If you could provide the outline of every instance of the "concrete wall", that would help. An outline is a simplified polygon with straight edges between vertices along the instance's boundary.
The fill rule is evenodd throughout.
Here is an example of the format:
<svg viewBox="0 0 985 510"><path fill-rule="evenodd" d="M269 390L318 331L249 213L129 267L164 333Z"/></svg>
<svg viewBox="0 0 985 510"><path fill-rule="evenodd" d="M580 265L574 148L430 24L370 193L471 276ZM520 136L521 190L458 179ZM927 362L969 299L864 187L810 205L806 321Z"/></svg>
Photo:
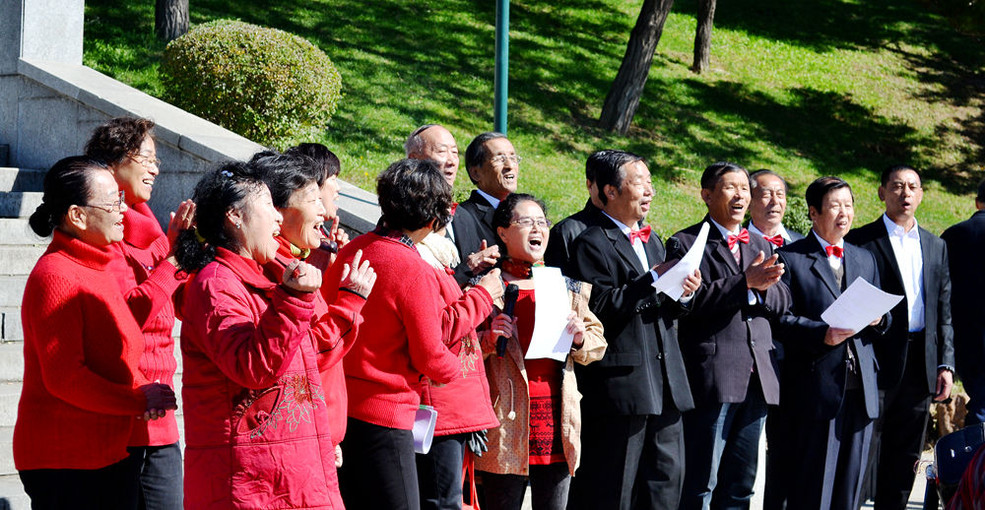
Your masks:
<svg viewBox="0 0 985 510"><path fill-rule="evenodd" d="M161 171L150 205L163 224L177 203L190 196L202 173L219 161L232 159L245 160L263 147L236 134L143 93L82 65L37 60L18 59L17 74L0 75L0 145L10 145L8 166L45 169L62 157L80 153L92 129L109 118L128 115L146 117L156 121L157 156L162 160ZM351 231L364 232L372 228L380 216L375 195L343 182L340 218L343 225Z"/></svg>

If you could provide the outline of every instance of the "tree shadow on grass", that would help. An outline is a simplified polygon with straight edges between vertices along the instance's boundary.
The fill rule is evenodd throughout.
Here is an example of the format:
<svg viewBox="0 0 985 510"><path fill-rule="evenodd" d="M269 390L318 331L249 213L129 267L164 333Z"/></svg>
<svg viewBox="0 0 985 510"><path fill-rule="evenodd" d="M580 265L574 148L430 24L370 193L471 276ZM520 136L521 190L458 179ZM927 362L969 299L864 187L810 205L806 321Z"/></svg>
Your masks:
<svg viewBox="0 0 985 510"><path fill-rule="evenodd" d="M647 87L673 92L664 101L643 103L636 116L640 130L662 133L662 143L645 144L646 137L635 137L639 142L630 144L630 150L656 152L669 159L672 166L700 168L714 160L729 159L742 164L760 159L760 143L767 141L779 151L812 161L822 173L834 175L873 175L892 162L912 160L912 146L928 143L911 127L893 122L853 102L851 97L805 88L790 89L792 99L786 103L739 83L725 82L708 83L695 79L671 82L651 79ZM702 111L695 111L686 104L674 103L679 98L690 98L701 105ZM727 122L711 121L704 111L713 112ZM698 159L674 159L678 154L690 155ZM680 172L671 172L664 177L677 178Z"/></svg>

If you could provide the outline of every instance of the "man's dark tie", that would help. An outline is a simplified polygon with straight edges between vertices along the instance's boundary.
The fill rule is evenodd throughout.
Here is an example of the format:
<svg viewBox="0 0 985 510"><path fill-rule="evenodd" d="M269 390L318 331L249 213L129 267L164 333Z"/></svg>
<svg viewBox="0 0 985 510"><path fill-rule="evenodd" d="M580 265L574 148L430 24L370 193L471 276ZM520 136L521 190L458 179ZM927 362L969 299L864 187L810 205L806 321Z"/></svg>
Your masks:
<svg viewBox="0 0 985 510"><path fill-rule="evenodd" d="M828 257L832 256L832 255L839 258L843 258L843 249L844 248L832 245L830 245L825 248L825 252Z"/></svg>
<svg viewBox="0 0 985 510"><path fill-rule="evenodd" d="M763 235L764 239L775 245L778 249L783 246L784 240L781 235L777 235L770 237Z"/></svg>
<svg viewBox="0 0 985 510"><path fill-rule="evenodd" d="M635 239L638 238L645 244L648 242L651 232L652 228L648 225L638 230L630 232L629 237L631 244L635 244Z"/></svg>
<svg viewBox="0 0 985 510"><path fill-rule="evenodd" d="M730 250L734 250L735 245L739 242L746 244L748 244L750 240L749 234L747 229L742 229L738 235L728 235L727 239L728 245Z"/></svg>

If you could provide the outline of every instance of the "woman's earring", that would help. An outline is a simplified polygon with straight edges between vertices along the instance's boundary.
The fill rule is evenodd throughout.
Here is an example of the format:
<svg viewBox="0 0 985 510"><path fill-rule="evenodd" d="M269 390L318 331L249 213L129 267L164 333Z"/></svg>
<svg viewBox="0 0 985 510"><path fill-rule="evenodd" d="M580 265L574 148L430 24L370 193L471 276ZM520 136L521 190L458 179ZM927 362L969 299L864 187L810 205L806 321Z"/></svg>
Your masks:
<svg viewBox="0 0 985 510"><path fill-rule="evenodd" d="M241 229L241 223L236 222L238 223L236 223L236 228L239 229Z"/></svg>

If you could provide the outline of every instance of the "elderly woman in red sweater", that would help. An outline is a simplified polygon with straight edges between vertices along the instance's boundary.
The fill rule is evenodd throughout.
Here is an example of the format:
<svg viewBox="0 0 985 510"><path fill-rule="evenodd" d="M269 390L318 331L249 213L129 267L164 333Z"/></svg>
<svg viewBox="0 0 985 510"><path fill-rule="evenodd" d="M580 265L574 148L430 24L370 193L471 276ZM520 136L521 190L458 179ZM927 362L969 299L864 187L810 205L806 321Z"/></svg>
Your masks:
<svg viewBox="0 0 985 510"><path fill-rule="evenodd" d="M178 268L173 252L175 239L181 230L190 228L195 205L190 199L180 203L176 214L172 212L166 235L146 202L150 199L160 169L153 137L153 121L141 118L122 117L112 119L94 130L85 147L87 156L106 162L126 200L123 241L114 245L122 254L111 263L111 268L144 335L144 349L139 362L140 371L149 380L158 381L173 387L173 378L177 367L172 336L175 318L172 296L184 279ZM182 503L181 451L178 442L178 427L172 413L161 420L145 422L145 426L134 427L128 449L141 486L141 507L150 510L181 510Z"/></svg>
<svg viewBox="0 0 985 510"><path fill-rule="evenodd" d="M352 261L359 251L372 265L379 278L362 312L368 319L361 327L353 348L344 359L346 381L349 394L349 419L346 439L342 446L346 459L340 475L344 498L355 508L419 509L420 505L412 426L420 403L419 386L422 376L438 384L447 384L461 375L461 360L442 342L444 334L442 316L446 307L434 270L420 256L414 246L429 233L447 223L450 215L451 190L432 161L406 159L395 162L377 178L377 192L382 213L381 226L372 232L356 238L340 251L337 263L330 268L326 282L339 282L342 276L340 264ZM492 300L486 291L480 291L487 302Z"/></svg>
<svg viewBox="0 0 985 510"><path fill-rule="evenodd" d="M143 336L115 280L105 278L105 271L117 253L110 247L124 238L124 197L104 163L78 155L58 161L45 176L43 201L29 220L32 229L40 236L53 235L51 243L27 280L22 307L25 364L24 383L14 433L14 461L34 508L69 508L76 509L137 508L138 487L128 465L126 448L133 429L146 427L136 416L151 419L166 415L164 410L176 408L173 390L165 384L150 383L137 367L143 348Z"/></svg>
<svg viewBox="0 0 985 510"><path fill-rule="evenodd" d="M280 234L277 239L279 246L276 258L266 264L265 270L269 278L277 282L287 266L296 260L306 260L323 270L329 260L320 248L322 241L322 228L327 214L319 178L324 180L326 173L312 158L296 153L280 154L269 150L254 155L251 161L270 190L273 203L284 218ZM339 445L344 437L347 418L347 396L341 359L351 347L363 320L361 310L375 283L376 276L368 261L361 262L358 252L351 265L342 265L343 278L338 287L347 291L338 293L330 305L320 292L315 295L315 314L312 319L312 334L318 354L318 361L335 447L335 461L337 468L342 465L342 457Z"/></svg>
<svg viewBox="0 0 985 510"><path fill-rule="evenodd" d="M322 281L320 270L297 260L287 266L278 284L265 277L262 267L276 258L282 217L273 204L269 190L254 167L243 163L227 163L205 175L195 189L196 231L179 234L177 256L182 268L196 273L184 288L179 309L182 320L183 398L186 437L184 501L187 508L234 509L279 508L341 509L331 434L311 331L317 291Z"/></svg>

